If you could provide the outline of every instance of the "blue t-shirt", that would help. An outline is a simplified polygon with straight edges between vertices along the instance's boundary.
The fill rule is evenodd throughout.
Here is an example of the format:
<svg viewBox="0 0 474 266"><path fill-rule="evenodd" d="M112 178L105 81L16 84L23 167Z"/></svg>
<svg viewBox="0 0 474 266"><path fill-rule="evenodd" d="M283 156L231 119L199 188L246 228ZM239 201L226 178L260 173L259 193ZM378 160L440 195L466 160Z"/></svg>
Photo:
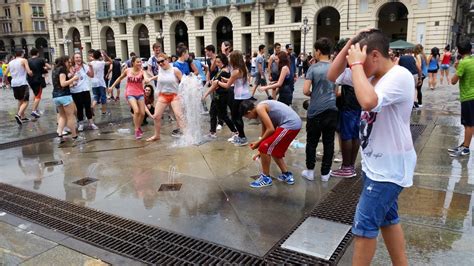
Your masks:
<svg viewBox="0 0 474 266"><path fill-rule="evenodd" d="M194 62L193 63L198 70L200 76L202 81L206 81L206 75L203 69L203 67L201 61L200 61L196 59L192 61Z"/></svg>
<svg viewBox="0 0 474 266"><path fill-rule="evenodd" d="M174 62L173 66L179 69L183 75L189 75L191 72L188 62L183 62L178 60Z"/></svg>
<svg viewBox="0 0 474 266"><path fill-rule="evenodd" d="M327 73L330 66L330 62L318 62L310 67L307 72L306 76L306 80L311 80L312 84L311 98L310 103L307 114L308 118L313 118L319 114L327 110L333 110L337 111L336 103L335 84L327 79Z"/></svg>

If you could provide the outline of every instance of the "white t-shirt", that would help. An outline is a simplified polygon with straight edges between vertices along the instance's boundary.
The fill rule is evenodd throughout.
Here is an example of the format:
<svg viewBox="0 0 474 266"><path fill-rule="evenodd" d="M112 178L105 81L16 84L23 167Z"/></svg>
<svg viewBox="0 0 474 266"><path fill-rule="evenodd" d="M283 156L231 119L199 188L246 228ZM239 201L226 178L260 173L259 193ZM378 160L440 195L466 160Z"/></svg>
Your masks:
<svg viewBox="0 0 474 266"><path fill-rule="evenodd" d="M76 73L77 76L78 74L79 79L77 82L76 86L70 87L70 92L74 94L75 93L79 93L85 91L89 91L90 81L89 77L87 74L88 69L89 71L89 66L85 64L83 64L82 67L80 67ZM76 67L75 65L72 67Z"/></svg>
<svg viewBox="0 0 474 266"><path fill-rule="evenodd" d="M12 79L11 84L12 87L28 86L27 77L27 73L25 67L21 64L24 59L20 58L17 58L13 60L8 64L8 68L11 74Z"/></svg>
<svg viewBox="0 0 474 266"><path fill-rule="evenodd" d="M103 61L99 61L95 60L91 62L91 64L94 72L94 76L95 77L91 78L91 84L92 88L97 87L106 87L104 76L105 62Z"/></svg>
<svg viewBox="0 0 474 266"><path fill-rule="evenodd" d="M410 128L410 121L414 97L413 91L411 89L415 85L412 74L406 69L398 65L396 65L379 80L375 86L375 91L378 97L378 104L371 112L363 111L361 115L360 133L362 164L362 169L371 180L382 182L391 182L403 187L410 187L413 183L413 178L417 157L413 144ZM339 82L349 83L345 74L344 80Z"/></svg>

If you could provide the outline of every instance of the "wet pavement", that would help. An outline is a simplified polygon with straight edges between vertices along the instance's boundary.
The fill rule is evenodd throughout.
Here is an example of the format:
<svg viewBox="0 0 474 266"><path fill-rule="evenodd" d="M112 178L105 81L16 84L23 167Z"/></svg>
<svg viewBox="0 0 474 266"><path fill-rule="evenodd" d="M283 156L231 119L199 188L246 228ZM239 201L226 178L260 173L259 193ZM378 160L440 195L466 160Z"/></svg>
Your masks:
<svg viewBox="0 0 474 266"><path fill-rule="evenodd" d="M220 132L216 140L209 140L198 146L180 147L170 135L175 123L164 122L161 141L153 143L135 140L131 133L122 133L124 129L132 129L132 123L106 123L100 130L83 132L87 140L76 145L71 142L59 145L53 139L2 151L0 182L142 222L260 256L264 255L308 213L313 209L341 179L334 178L325 184L317 178L313 183L305 180L298 175L304 168L304 148L289 148L286 159L296 178L296 184L292 186L275 181L273 186L262 189L252 189L248 185L258 173L258 167L251 159L253 152L247 147L236 148L225 140L231 135L227 127ZM434 91L424 88L424 107L413 113L412 122L427 126L416 142L418 161L413 187L404 190L400 197L399 207L406 236L410 264L444 264L454 262L458 265L473 265L474 249L470 244L474 239L472 212L473 206L474 158L450 158L445 149L461 143L460 111L457 86L444 86ZM0 144L16 140L53 132L55 127L55 116L50 97L43 102L44 116L19 128L14 122L15 104L10 91L0 91ZM129 110L124 101L108 105L112 115L97 118L98 122L129 117ZM388 254L381 239L374 262L377 265L390 263ZM295 95L295 106L302 115L302 80L298 80ZM257 138L261 127L253 123L245 127L250 140ZM163 184L181 184L180 191L158 191ZM93 178L99 180L84 186L73 183L83 178ZM350 264L351 247L339 264ZM154 133L151 125L144 128L146 138ZM297 136L301 142L305 143L305 130ZM277 176L276 166L272 164L272 175ZM63 161L58 166L47 162ZM333 164L333 170L340 165Z"/></svg>

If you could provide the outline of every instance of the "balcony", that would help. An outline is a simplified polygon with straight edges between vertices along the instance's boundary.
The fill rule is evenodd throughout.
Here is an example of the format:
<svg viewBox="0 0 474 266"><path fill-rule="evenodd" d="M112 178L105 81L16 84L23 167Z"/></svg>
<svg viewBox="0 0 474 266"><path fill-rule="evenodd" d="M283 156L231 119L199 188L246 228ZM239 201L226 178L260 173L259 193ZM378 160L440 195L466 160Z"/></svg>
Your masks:
<svg viewBox="0 0 474 266"><path fill-rule="evenodd" d="M238 6L247 5L254 4L257 2L254 0L235 0L235 5Z"/></svg>
<svg viewBox="0 0 474 266"><path fill-rule="evenodd" d="M131 16L140 16L145 15L146 11L146 8L142 7L134 7L136 8L132 8L128 9L128 14Z"/></svg>
<svg viewBox="0 0 474 266"><path fill-rule="evenodd" d="M82 11L77 11L76 14L76 16L80 18L81 19L89 18L90 14L89 10L80 10Z"/></svg>
<svg viewBox="0 0 474 266"><path fill-rule="evenodd" d="M97 19L99 20L110 19L111 17L111 12L109 11L97 11L96 14Z"/></svg>
<svg viewBox="0 0 474 266"><path fill-rule="evenodd" d="M44 13L42 12L33 12L32 17L33 19L40 18L45 18Z"/></svg>
<svg viewBox="0 0 474 266"><path fill-rule="evenodd" d="M112 16L115 17L124 17L128 15L128 14L127 10L123 9L117 9L113 12Z"/></svg>
<svg viewBox="0 0 474 266"><path fill-rule="evenodd" d="M214 8L225 7L230 6L230 0L212 0L211 2L212 6L210 7Z"/></svg>
<svg viewBox="0 0 474 266"><path fill-rule="evenodd" d="M71 20L76 19L76 13L74 12L65 12L67 13L63 13L62 15L65 20Z"/></svg>
<svg viewBox="0 0 474 266"><path fill-rule="evenodd" d="M152 14L156 14L165 12L165 5L150 5L149 8L149 13Z"/></svg>
<svg viewBox="0 0 474 266"><path fill-rule="evenodd" d="M167 11L170 12L175 12L184 11L186 7L186 4L183 2L178 2L174 3L169 3L167 7Z"/></svg>
<svg viewBox="0 0 474 266"><path fill-rule="evenodd" d="M206 0L195 0L190 2L190 9L193 10L198 10L207 9L208 5L208 1Z"/></svg>
<svg viewBox="0 0 474 266"><path fill-rule="evenodd" d="M53 13L52 15L51 13L51 18L54 22L58 22L58 21L62 20L62 14L60 13Z"/></svg>

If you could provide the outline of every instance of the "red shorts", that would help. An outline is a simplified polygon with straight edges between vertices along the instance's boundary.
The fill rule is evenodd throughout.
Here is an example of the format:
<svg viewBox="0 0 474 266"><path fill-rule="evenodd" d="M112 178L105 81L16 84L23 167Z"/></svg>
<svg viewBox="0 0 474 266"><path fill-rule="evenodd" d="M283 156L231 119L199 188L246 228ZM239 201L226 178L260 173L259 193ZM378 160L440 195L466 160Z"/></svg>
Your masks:
<svg viewBox="0 0 474 266"><path fill-rule="evenodd" d="M177 100L179 100L179 96L178 95L174 93L168 94L160 93L158 97L158 101L162 103L169 104L174 101Z"/></svg>
<svg viewBox="0 0 474 266"><path fill-rule="evenodd" d="M260 153L267 154L277 158L283 158L285 155L285 153L291 143L297 136L300 130L292 130L286 129L279 127L277 127L274 133L269 137L263 140L260 145L258 149Z"/></svg>

